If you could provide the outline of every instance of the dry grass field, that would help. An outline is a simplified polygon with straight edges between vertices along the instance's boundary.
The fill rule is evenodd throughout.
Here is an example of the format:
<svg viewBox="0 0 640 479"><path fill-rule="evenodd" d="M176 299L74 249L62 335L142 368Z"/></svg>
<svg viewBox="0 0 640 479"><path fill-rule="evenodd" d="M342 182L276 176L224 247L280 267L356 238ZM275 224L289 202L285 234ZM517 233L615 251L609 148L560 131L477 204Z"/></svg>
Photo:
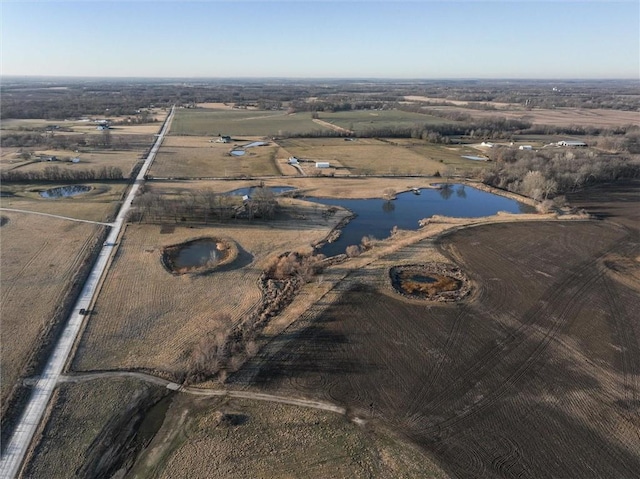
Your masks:
<svg viewBox="0 0 640 479"><path fill-rule="evenodd" d="M3 211L2 216L9 219L1 228L0 256L1 286L0 316L2 320L0 348L2 359L0 368L2 379L0 399L4 416L7 400L20 377L25 374L28 363L43 341L43 337L52 325L81 265L89 253L93 242L97 240L102 227L96 225Z"/></svg>
<svg viewBox="0 0 640 479"><path fill-rule="evenodd" d="M404 432L453 477L547 477L635 477L640 466L638 398L640 394L640 325L637 320L640 291L615 280L603 267L602 258L614 254L633 259L638 257L637 227L620 227L609 222L591 221L568 223L517 223L482 226L453 233L440 240L438 251L460 265L475 285L471 299L457 305L427 304L399 297L389 286L388 268L392 265L418 263L433 257L434 246L427 241L402 249L357 272L352 273L297 323L275 338L261 351L258 357L230 379L233 384L286 394L315 397L341 404ZM609 214L627 217L638 208L637 195L626 194L626 204L610 208Z"/></svg>
<svg viewBox="0 0 640 479"><path fill-rule="evenodd" d="M211 102L207 102L203 103L198 103L197 106L199 108L219 110L231 110L233 109L235 104L233 103Z"/></svg>
<svg viewBox="0 0 640 479"><path fill-rule="evenodd" d="M540 109L526 110L521 108L511 109L507 108L495 110L480 110L461 107L429 107L428 109L452 112L466 113L475 118L500 117L511 119L522 119L538 125L573 126L597 127L602 128L611 128L628 125L640 125L640 119L638 113L633 111L626 111L602 109L561 108L553 109Z"/></svg>
<svg viewBox="0 0 640 479"><path fill-rule="evenodd" d="M331 166L342 167L352 174L367 174L380 175L384 174L399 175L419 174L424 175L431 175L442 168L442 164L412 150L395 145L390 142L373 139L357 139L353 141L346 141L342 139L322 138L324 139L293 139L279 140L278 144L291 154L302 160L309 160L310 164L302 161L301 165L310 176L315 172L315 161L329 162Z"/></svg>
<svg viewBox="0 0 640 479"><path fill-rule="evenodd" d="M154 440L139 459L129 475L133 478L157 477L166 479L219 477L232 478L267 477L272 478L304 477L309 478L350 477L436 478L445 477L431 461L415 447L381 429L365 428L350 422L343 416L328 412L293 406L245 400L193 399L185 395L178 395L169 409L165 423Z"/></svg>
<svg viewBox="0 0 640 479"><path fill-rule="evenodd" d="M216 136L220 135L241 136L280 136L286 133L306 133L316 131L327 130L329 129L313 122L309 112L303 112L290 114L280 111L236 110L204 109L177 109L170 133L174 135Z"/></svg>
<svg viewBox="0 0 640 479"><path fill-rule="evenodd" d="M243 156L235 156L230 154L231 150L250 143L251 140L236 141L232 143L224 143L210 142L211 137L193 136L170 136L165 139L161 148L153 163L149 173L151 177L188 178L215 177L227 177L232 178L258 176L269 176L280 175L275 160L278 153L278 145L271 144L263 146L247 148Z"/></svg>
<svg viewBox="0 0 640 479"><path fill-rule="evenodd" d="M238 224L231 222L213 227L189 227L150 225L129 225L120 243L119 249L97 301L95 309L81 339L73 367L78 370L141 369L157 372L165 376L180 379L186 370L189 353L204 334L220 332L226 333L231 325L260 306L262 297L258 284L258 279L270 259L283 252L297 250L311 250L311 244L324 238L341 217L337 215L329 219L322 218L323 208L310 204L304 211L304 216L299 214L293 226L290 220ZM210 274L174 276L165 270L160 260L163 247L199 237L213 237L235 241L241 250L237 261Z"/></svg>
<svg viewBox="0 0 640 479"><path fill-rule="evenodd" d="M61 161L52 162L31 160L23 161L16 158L17 154L3 156L0 162L0 171L14 170L19 172L40 171L47 167L56 166L63 170L87 170L91 169L98 170L103 167L116 167L121 169L124 177L129 176L133 168L141 159L142 149L126 150L92 150L84 152L78 152L67 150L54 150L41 149L33 151L35 155L50 155L57 156ZM80 163L72 163L66 159L74 158L79 157Z"/></svg>
<svg viewBox="0 0 640 479"><path fill-rule="evenodd" d="M110 477L119 470L132 478L207 478L214 477L237 478L265 477L276 478L302 477L311 478L343 477L444 478L445 474L418 448L379 425L359 426L340 414L294 406L241 399L206 398L180 393L154 403L164 394L160 388L132 379L111 378L63 384L56 390L50 419L27 465L24 476L57 478L80 477ZM141 435L132 440L128 435L137 425Z"/></svg>
<svg viewBox="0 0 640 479"><path fill-rule="evenodd" d="M407 191L414 187L423 188L428 188L431 184L441 182L442 178L413 178L409 177L387 178L374 178L354 177L350 178L328 177L288 177L284 178L272 178L256 180L210 180L154 181L146 186L149 191L168 196L178 196L187 192L206 190L211 190L218 193L226 193L237 189L257 186L262 183L266 186L276 187L289 186L298 190L301 196L362 199L367 198L383 198L385 189L392 188L397 192Z"/></svg>
<svg viewBox="0 0 640 479"><path fill-rule="evenodd" d="M394 139L389 141L397 145L408 149L412 152L439 164L440 171L444 168L448 167L456 172L472 171L476 169L486 168L486 162L467 159L462 157L464 155L478 156L478 150L471 145L440 145L412 139Z"/></svg>
<svg viewBox="0 0 640 479"><path fill-rule="evenodd" d="M30 131L58 127L62 130L61 134L77 133L96 134L101 134L94 121L84 120L79 119L73 120L20 119L4 119L0 121L0 130L11 131ZM157 120L155 123L122 125L114 125L111 133L118 134L136 134L152 135L158 132L161 123L167 115L167 111L160 108L155 108L151 110L151 117ZM114 123L126 121L127 116L112 116L106 117L95 118L101 120L106 119Z"/></svg>
<svg viewBox="0 0 640 479"><path fill-rule="evenodd" d="M127 185L123 183L98 183L88 182L84 185L92 187L92 191L71 197L54 199L41 197L39 191L55 188L66 184L27 185L23 184L3 185L2 207L26 210L75 218L92 221L104 222L111 221L117 212L118 204L121 200Z"/></svg>
<svg viewBox="0 0 640 479"><path fill-rule="evenodd" d="M96 477L94 468L99 464L109 464L121 452L116 448L124 446L124 439L118 437L118 433L136 424L147 411L150 402L162 394L161 388L135 379L113 378L102 379L76 384L71 383L61 384L54 393L49 419L35 447L35 453L29 458L22 477L41 477L65 479L72 477Z"/></svg>

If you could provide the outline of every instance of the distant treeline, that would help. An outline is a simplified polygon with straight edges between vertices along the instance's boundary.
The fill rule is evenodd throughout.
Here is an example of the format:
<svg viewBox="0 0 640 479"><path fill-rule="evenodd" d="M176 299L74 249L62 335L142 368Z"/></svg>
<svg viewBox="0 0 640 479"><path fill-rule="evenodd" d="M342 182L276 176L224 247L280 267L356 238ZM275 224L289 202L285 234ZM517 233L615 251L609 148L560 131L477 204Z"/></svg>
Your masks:
<svg viewBox="0 0 640 479"><path fill-rule="evenodd" d="M123 179L123 173L121 169L116 167L107 166L97 169L81 169L83 170L61 168L58 166L48 166L40 171L18 171L16 170L4 171L0 173L0 181L5 182L33 182L48 181L53 182L76 181L113 180L119 180Z"/></svg>
<svg viewBox="0 0 640 479"><path fill-rule="evenodd" d="M295 108L299 111L342 111L350 109L382 108L391 103L397 103L409 95L426 96L444 104L453 100L512 103L533 108L579 107L584 108L606 108L640 112L640 97L637 93L637 82L629 81L469 81L428 81L325 80L321 82L310 80L197 80L176 82L171 80L18 79L4 78L0 90L3 102L0 118L37 118L54 119L75 118L87 115L113 116L138 114L138 110L153 106L166 108L174 104L192 106L198 103L223 102L269 109ZM471 104L470 108L491 109L493 105Z"/></svg>
<svg viewBox="0 0 640 479"><path fill-rule="evenodd" d="M453 111L438 115L449 121L444 121L440 124L415 122L412 126L405 125L372 127L357 131L349 132L344 132L322 129L305 132L282 132L283 137L347 137L370 138L404 138L421 139L433 143L446 144L459 142L461 137L482 140L490 140L509 139L517 135L560 135L593 137L599 136L603 144L616 145L615 149L632 153L640 153L640 127L633 125L618 126L609 128L599 127L535 125L528 121L519 119L508 119L504 117L497 116L475 119L464 113ZM318 118L323 119L320 114Z"/></svg>
<svg viewBox="0 0 640 479"><path fill-rule="evenodd" d="M440 124L422 123L416 123L411 126L387 126L373 127L351 133L328 130L317 130L303 133L283 132L283 136L288 137L347 137L370 138L407 138L422 139L436 143L452 143L452 137L468 136L474 138L508 138L515 133L519 133L530 127L530 123L522 120L493 117L466 122L444 122Z"/></svg>
<svg viewBox="0 0 640 479"><path fill-rule="evenodd" d="M67 135L56 132L16 131L7 130L3 132L0 138L0 146L7 148L12 147L24 148L31 147L38 147L57 150L80 150L85 148L96 149L109 149L124 150L134 148L143 148L154 141L152 135L121 135L113 134L108 130L104 130L101 134Z"/></svg>

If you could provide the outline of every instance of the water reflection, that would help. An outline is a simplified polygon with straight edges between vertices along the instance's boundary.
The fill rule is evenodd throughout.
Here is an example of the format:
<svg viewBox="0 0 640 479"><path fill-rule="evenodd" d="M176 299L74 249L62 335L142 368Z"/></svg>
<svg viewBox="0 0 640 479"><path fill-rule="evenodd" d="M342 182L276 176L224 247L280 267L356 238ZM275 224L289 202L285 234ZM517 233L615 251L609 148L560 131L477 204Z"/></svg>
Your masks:
<svg viewBox="0 0 640 479"><path fill-rule="evenodd" d="M305 198L311 202L345 207L357 215L343 229L339 239L322 247L321 252L328 256L344 253L347 246L360 243L363 236L367 235L380 239L386 238L393 227L397 226L402 229L417 230L419 220L436 215L455 217L478 217L495 215L499 210L514 213L529 213L535 211L532 207L514 200L479 190L469 186L452 184L437 185L443 188L433 189L422 189L420 196L410 192L397 195L397 199L392 201L380 199L359 199Z"/></svg>
<svg viewBox="0 0 640 479"><path fill-rule="evenodd" d="M382 210L386 213L390 213L394 211L395 210L395 206L393 202L394 201L389 200L387 201L385 201L382 206Z"/></svg>
<svg viewBox="0 0 640 479"><path fill-rule="evenodd" d="M444 200L448 200L453 194L453 186L450 184L442 184L439 189L440 195Z"/></svg>
<svg viewBox="0 0 640 479"><path fill-rule="evenodd" d="M90 191L92 187L85 185L70 185L50 189L39 192L40 196L44 198L57 198L70 197L74 196Z"/></svg>

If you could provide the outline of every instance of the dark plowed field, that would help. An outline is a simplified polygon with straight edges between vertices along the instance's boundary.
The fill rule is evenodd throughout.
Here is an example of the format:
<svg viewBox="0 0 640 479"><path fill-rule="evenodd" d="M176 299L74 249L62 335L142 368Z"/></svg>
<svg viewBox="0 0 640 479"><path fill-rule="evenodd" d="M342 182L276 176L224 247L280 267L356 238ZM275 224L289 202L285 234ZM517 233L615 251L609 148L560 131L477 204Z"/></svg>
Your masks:
<svg viewBox="0 0 640 479"><path fill-rule="evenodd" d="M469 275L476 287L472 300L456 305L423 305L380 293L379 274L355 274L344 284L341 299L313 320L304 322L268 346L247 370L259 370L253 383L261 389L320 397L347 405L357 414L389 423L427 450L452 477L605 478L640 478L640 292L616 280L607 272L603 257L637 258L640 253L637 231L628 219L637 202L614 208L616 200L610 196L608 219L623 215L622 227L605 221L500 224L462 230L443 239L439 247ZM235 380L242 382L242 371Z"/></svg>

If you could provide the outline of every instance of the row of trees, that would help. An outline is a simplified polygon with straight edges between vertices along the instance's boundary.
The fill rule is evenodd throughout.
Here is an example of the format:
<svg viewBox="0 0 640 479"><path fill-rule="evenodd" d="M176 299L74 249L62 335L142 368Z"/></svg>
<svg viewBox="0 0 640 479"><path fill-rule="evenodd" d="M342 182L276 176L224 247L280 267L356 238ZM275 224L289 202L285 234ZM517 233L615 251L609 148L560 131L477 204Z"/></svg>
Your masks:
<svg viewBox="0 0 640 479"><path fill-rule="evenodd" d="M0 181L7 182L37 182L41 181L60 182L65 182L109 180L123 180L123 173L120 168L111 166L106 166L96 169L80 169L62 168L56 165L54 166L48 166L39 171L26 171L12 170L0 172Z"/></svg>
<svg viewBox="0 0 640 479"><path fill-rule="evenodd" d="M263 303L259 311L251 313L244 317L227 333L218 332L204 335L190 352L185 382L197 382L217 377L220 382L225 382L228 373L237 371L246 360L254 355L258 350L256 339L269 320L291 302L300 286L311 281L322 269L323 255L289 252L274 258L263 273L260 282L263 294ZM231 319L227 316L221 316L215 321L221 324L231 324Z"/></svg>
<svg viewBox="0 0 640 479"><path fill-rule="evenodd" d="M132 221L161 222L167 221L208 223L228 220L236 218L246 218L252 220L257 218L266 219L273 219L277 213L278 203L272 191L263 187L257 187L252 190L250 199L244 201L238 196L234 196L218 193L211 190L187 191L177 195L166 195L153 192L145 192L138 196L134 203L130 218Z"/></svg>
<svg viewBox="0 0 640 479"><path fill-rule="evenodd" d="M300 80L254 81L200 80L178 85L170 81L69 80L9 79L0 85L3 101L1 118L41 118L54 119L75 118L86 115L105 115L109 116L134 115L140 110L151 106L168 107L173 104L186 105L208 102L232 102L238 105L257 105L268 109L293 107L300 111L336 111L374 107L379 108L401 101L407 94L435 98L442 103L454 100L481 102L509 102L531 107L555 108L560 107L606 108L633 111L640 111L640 98L637 94L637 81L575 82L513 81L508 83L497 81L418 81L414 82L325 80L319 82ZM471 103L471 107L491 109L491 104ZM309 102L308 98L315 98L316 102Z"/></svg>
<svg viewBox="0 0 640 479"><path fill-rule="evenodd" d="M5 147L30 148L37 147L58 150L74 150L87 148L94 149L111 149L124 150L139 147L143 147L154 141L150 135L118 135L114 134L109 130L105 130L99 134L70 135L48 132L14 132L10 131L4 132L0 138L0 146Z"/></svg>

